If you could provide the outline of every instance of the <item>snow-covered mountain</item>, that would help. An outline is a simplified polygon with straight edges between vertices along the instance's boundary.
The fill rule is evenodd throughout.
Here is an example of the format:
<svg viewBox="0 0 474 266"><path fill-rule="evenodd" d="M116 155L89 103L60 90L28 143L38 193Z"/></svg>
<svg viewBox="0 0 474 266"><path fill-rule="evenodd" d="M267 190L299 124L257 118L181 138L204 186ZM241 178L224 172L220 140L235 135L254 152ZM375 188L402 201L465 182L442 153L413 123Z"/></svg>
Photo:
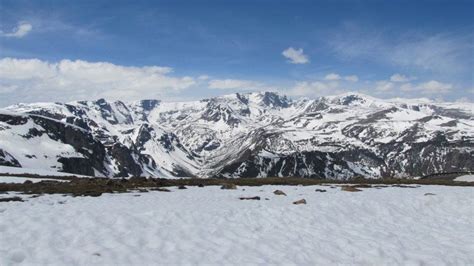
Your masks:
<svg viewBox="0 0 474 266"><path fill-rule="evenodd" d="M162 102L158 100L146 100L130 102L100 100L63 103L20 104L0 109L0 165L62 171L86 175L108 176L137 176L178 177L182 176L205 177L246 177L291 176L345 179L357 176L376 177L391 176L415 176L439 172L474 171L474 107L467 103L439 103L424 99L409 100L403 99L382 100L356 93L350 93L313 100L305 99L293 100L272 92L235 94L190 102Z"/></svg>

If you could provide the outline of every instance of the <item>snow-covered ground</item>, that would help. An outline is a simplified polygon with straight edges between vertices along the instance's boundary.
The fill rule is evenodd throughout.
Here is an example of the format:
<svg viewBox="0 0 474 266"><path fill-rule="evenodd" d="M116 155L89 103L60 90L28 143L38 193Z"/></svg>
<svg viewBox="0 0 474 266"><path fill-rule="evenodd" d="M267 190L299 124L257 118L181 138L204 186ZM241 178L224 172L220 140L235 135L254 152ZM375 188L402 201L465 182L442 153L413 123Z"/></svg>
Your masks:
<svg viewBox="0 0 474 266"><path fill-rule="evenodd" d="M464 176L460 176L454 179L454 181L472 182L474 182L474 175L462 175Z"/></svg>
<svg viewBox="0 0 474 266"><path fill-rule="evenodd" d="M186 190L171 188L172 192L162 192L107 194L100 197L73 197L58 195L47 195L21 202L0 203L0 265L14 265L19 263L30 265L46 264L63 265L173 265L188 264L241 265L254 264L317 265L474 265L474 189L469 187L424 186L416 188L371 188L358 192L347 192L325 186L264 186L260 187L241 187L237 190L222 190L218 187L191 187ZM239 196L260 196L263 200L239 200ZM278 196L271 193L276 189L282 189L289 196ZM307 205L293 205L292 201L306 199ZM315 192L315 189L327 189L325 193Z"/></svg>
<svg viewBox="0 0 474 266"><path fill-rule="evenodd" d="M1 176L0 174L0 183L23 183L26 181L31 181L34 183L36 183L42 181L53 181L66 182L66 180L55 179L39 178L18 177L16 176Z"/></svg>
<svg viewBox="0 0 474 266"><path fill-rule="evenodd" d="M48 170L36 168L13 167L5 166L0 166L0 173L7 174L20 174L18 175L27 174L32 174L46 176L69 176L86 177L82 175L73 174L69 173L59 172L51 170Z"/></svg>

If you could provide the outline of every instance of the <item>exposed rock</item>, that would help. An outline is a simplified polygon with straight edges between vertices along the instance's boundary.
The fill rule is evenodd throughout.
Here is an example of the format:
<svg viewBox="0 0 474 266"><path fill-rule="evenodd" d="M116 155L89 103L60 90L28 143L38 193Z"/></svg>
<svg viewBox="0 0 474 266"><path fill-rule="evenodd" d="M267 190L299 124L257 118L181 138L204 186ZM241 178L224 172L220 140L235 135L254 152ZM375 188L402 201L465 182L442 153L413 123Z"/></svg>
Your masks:
<svg viewBox="0 0 474 266"><path fill-rule="evenodd" d="M83 175L92 176L94 175L94 171L90 164L89 160L85 158L71 157L62 157L58 159L58 162L62 163L63 167L62 167L64 172L66 172L78 174Z"/></svg>
<svg viewBox="0 0 474 266"><path fill-rule="evenodd" d="M28 118L29 117L20 115L16 116L5 114L0 114L0 122L5 122L6 124L13 125L22 125L27 123L28 122Z"/></svg>
<svg viewBox="0 0 474 266"><path fill-rule="evenodd" d="M298 200L294 202L292 203L296 205L303 204L307 204L306 200L305 199L302 199Z"/></svg>
<svg viewBox="0 0 474 266"><path fill-rule="evenodd" d="M172 191L166 188L161 188L157 187L159 188L153 188L149 190L154 191L167 192L171 192Z"/></svg>
<svg viewBox="0 0 474 266"><path fill-rule="evenodd" d="M236 178L241 177L297 177L338 179L347 180L359 176L375 178L424 176L436 173L470 172L474 170L474 142L472 129L461 130L457 127L472 123L474 116L471 109L460 103L434 103L412 104L374 98L356 93L325 97L313 100L304 99L292 100L273 92L248 94L242 93L213 98L186 104L168 105L157 100L146 100L133 102L109 101L104 99L68 103L22 104L6 108L0 115L0 135L26 140L17 142L28 157L12 158L19 156L16 150L0 150L0 165L21 167L25 161L42 160L44 168L86 175L97 175L111 177L156 176ZM55 148L42 154L33 147L34 138L44 138ZM402 112L407 119L400 128L391 128L384 125L399 122ZM290 118L283 115L288 109L297 110ZM238 126L244 134L229 134ZM334 119L334 113L344 114L342 120ZM312 132L300 137L300 132Z"/></svg>
<svg viewBox="0 0 474 266"><path fill-rule="evenodd" d="M227 184L223 184L221 187L221 189L237 189L237 186L235 184L229 183L225 183Z"/></svg>
<svg viewBox="0 0 474 266"><path fill-rule="evenodd" d="M282 192L284 191L279 190L275 190L273 193L273 194L278 195L288 196L285 194L287 193Z"/></svg>
<svg viewBox="0 0 474 266"><path fill-rule="evenodd" d="M98 191L86 191L88 192L84 192L79 194L73 195L76 196L83 196L98 197L102 195L102 192Z"/></svg>
<svg viewBox="0 0 474 266"><path fill-rule="evenodd" d="M416 188L420 186L406 185L399 184L395 184L391 186L393 187L408 188Z"/></svg>
<svg viewBox="0 0 474 266"><path fill-rule="evenodd" d="M354 186L342 186L341 189L342 191L353 192L358 192L363 190L357 188Z"/></svg>
<svg viewBox="0 0 474 266"><path fill-rule="evenodd" d="M154 109L154 108L160 104L160 101L158 100L151 99L147 99L145 100L141 100L140 103L144 111L150 111Z"/></svg>
<svg viewBox="0 0 474 266"><path fill-rule="evenodd" d="M21 167L21 165L16 158L15 158L9 153L1 149L0 150L0 165L6 166L17 167Z"/></svg>
<svg viewBox="0 0 474 266"><path fill-rule="evenodd" d="M116 143L111 147L110 152L112 156L116 159L118 168L120 172L114 176L128 176L126 175L138 176L142 174L142 170L140 166L133 158L133 152L128 148L120 143Z"/></svg>
<svg viewBox="0 0 474 266"><path fill-rule="evenodd" d="M258 200L262 199L258 196L253 196L255 197L241 197L238 199L243 200Z"/></svg>
<svg viewBox="0 0 474 266"><path fill-rule="evenodd" d="M14 196L16 197L0 198L0 202L8 202L12 201L23 202L23 199L20 197Z"/></svg>
<svg viewBox="0 0 474 266"><path fill-rule="evenodd" d="M316 189L315 192L326 192L326 190L324 189Z"/></svg>
<svg viewBox="0 0 474 266"><path fill-rule="evenodd" d="M262 99L263 103L264 103L269 106L274 107L281 107L285 108L289 106L289 99L285 96L283 96L283 97L275 93L271 92L265 92Z"/></svg>
<svg viewBox="0 0 474 266"><path fill-rule="evenodd" d="M425 193L424 196L430 196L435 195L437 194L431 193Z"/></svg>
<svg viewBox="0 0 474 266"><path fill-rule="evenodd" d="M353 187L358 188L372 188L372 185L368 184L355 184L357 185L353 185Z"/></svg>
<svg viewBox="0 0 474 266"><path fill-rule="evenodd" d="M178 186L178 189L187 189L187 187L183 185Z"/></svg>

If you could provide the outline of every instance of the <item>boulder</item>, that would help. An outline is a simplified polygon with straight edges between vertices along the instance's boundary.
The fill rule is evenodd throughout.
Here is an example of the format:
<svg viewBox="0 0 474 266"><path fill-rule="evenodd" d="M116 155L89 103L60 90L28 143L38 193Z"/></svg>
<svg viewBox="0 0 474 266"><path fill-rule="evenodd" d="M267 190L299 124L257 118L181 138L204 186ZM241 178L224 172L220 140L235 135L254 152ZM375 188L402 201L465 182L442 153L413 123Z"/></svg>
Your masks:
<svg viewBox="0 0 474 266"><path fill-rule="evenodd" d="M294 202L292 203L296 205L302 204L306 204L307 203L305 199L302 199L298 200Z"/></svg>
<svg viewBox="0 0 474 266"><path fill-rule="evenodd" d="M20 197L16 196L14 197L0 198L0 202L7 202L14 201L23 202L23 199Z"/></svg>
<svg viewBox="0 0 474 266"><path fill-rule="evenodd" d="M235 184L229 183L225 183L227 184L222 185L221 189L237 189L237 186Z"/></svg>
<svg viewBox="0 0 474 266"><path fill-rule="evenodd" d="M156 188L152 188L151 191L155 191L166 192L170 192L172 191L166 188L162 188L158 187Z"/></svg>
<svg viewBox="0 0 474 266"><path fill-rule="evenodd" d="M253 196L255 197L241 197L238 199L243 200L258 200L262 199L258 196Z"/></svg>
<svg viewBox="0 0 474 266"><path fill-rule="evenodd" d="M282 192L284 191L279 190L275 190L273 193L276 195L281 195L286 196L286 193Z"/></svg>

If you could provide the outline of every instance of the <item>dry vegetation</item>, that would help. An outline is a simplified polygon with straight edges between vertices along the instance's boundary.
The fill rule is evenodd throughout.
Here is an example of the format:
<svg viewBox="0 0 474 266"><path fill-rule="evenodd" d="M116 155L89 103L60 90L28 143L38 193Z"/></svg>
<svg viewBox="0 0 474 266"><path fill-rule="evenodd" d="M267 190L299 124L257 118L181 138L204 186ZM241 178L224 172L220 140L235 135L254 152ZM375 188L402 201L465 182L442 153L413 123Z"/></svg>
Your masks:
<svg viewBox="0 0 474 266"><path fill-rule="evenodd" d="M55 193L64 194L69 194L75 196L99 196L103 193L117 193L133 191L138 191L145 192L149 190L160 191L170 191L163 187L176 186L184 190L186 186L220 186L227 188L238 186L286 185L340 185L345 189L354 191L359 188L379 188L389 186L406 187L410 188L416 185L438 185L461 186L474 186L474 183L464 182L455 182L452 178L440 177L415 180L416 179L397 179L393 178L375 179L369 179L359 178L347 181L320 179L298 178L251 178L229 179L168 179L137 177L125 179L87 178L50 176L22 175L22 177L37 178L43 178L63 180L67 180L70 182L42 181L35 183L29 181L19 184L14 184L0 183L0 193L10 191L14 191L29 194L51 194Z"/></svg>

